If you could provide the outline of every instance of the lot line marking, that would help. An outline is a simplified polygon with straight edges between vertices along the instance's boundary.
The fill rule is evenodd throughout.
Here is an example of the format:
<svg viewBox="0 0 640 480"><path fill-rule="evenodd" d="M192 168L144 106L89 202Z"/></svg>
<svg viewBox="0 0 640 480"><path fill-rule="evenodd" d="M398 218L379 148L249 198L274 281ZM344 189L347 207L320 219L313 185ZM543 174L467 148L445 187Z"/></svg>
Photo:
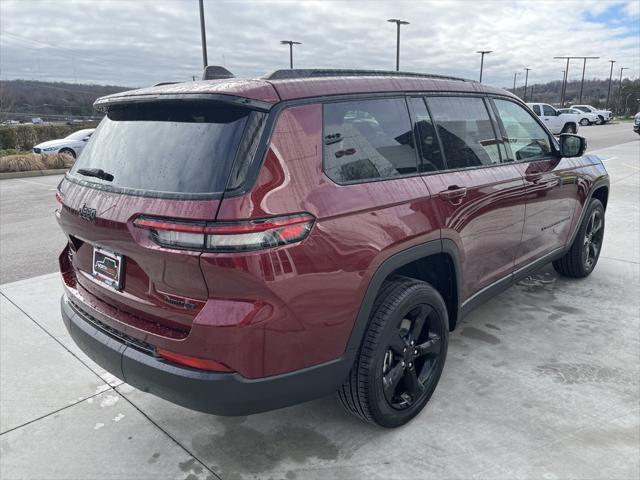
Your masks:
<svg viewBox="0 0 640 480"><path fill-rule="evenodd" d="M23 424L14 427L5 431L0 432L0 436L4 435L29 425L38 421L65 410L71 408L99 395L103 394L105 392L98 392L74 403L67 405L36 418L28 421Z"/></svg>
<svg viewBox="0 0 640 480"><path fill-rule="evenodd" d="M54 188L51 188L51 186L46 184L41 183L27 180L21 179L15 179L17 180L21 182L22 182L39 186L45 188L46 188L51 191L55 191L58 189Z"/></svg>
<svg viewBox="0 0 640 480"><path fill-rule="evenodd" d="M623 165L630 168L635 170L640 171L640 168L639 168L635 166L624 163L621 165Z"/></svg>
<svg viewBox="0 0 640 480"><path fill-rule="evenodd" d="M48 331L38 322L28 314L18 305L3 292L0 291L0 295L4 297L21 312L68 352L99 378L103 382L120 397L126 401L152 424L162 432L184 451L202 465L202 467L219 480L223 480L220 476L175 438L154 421L134 403L122 393L117 390L115 386L112 386L107 382L85 362ZM64 407L57 411L59 411L73 406L83 402L81 401ZM19 427L14 428L2 433L2 435ZM93 395L94 396L104 393L104 391ZM45 417L57 412L46 414ZM31 423L39 419L36 419L27 423Z"/></svg>
<svg viewBox="0 0 640 480"><path fill-rule="evenodd" d="M194 459L207 471L219 480L224 480L203 461L193 453L179 441L157 423L122 392L118 392L117 387L111 387L115 392L117 394L127 402L145 418L153 425L161 431L179 447L190 456Z"/></svg>

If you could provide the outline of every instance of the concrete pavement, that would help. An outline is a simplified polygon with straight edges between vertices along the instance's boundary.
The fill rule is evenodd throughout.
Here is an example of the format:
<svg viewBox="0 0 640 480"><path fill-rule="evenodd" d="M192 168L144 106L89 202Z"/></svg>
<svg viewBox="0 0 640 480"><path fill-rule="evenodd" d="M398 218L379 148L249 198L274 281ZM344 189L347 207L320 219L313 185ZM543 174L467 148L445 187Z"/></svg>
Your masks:
<svg viewBox="0 0 640 480"><path fill-rule="evenodd" d="M586 280L566 280L547 267L475 310L451 335L448 360L440 384L427 408L410 425L390 431L367 425L344 413L332 397L277 411L246 417L224 418L186 410L119 382L81 353L68 336L59 315L60 282L56 273L0 285L0 415L0 477L5 480L22 478L97 479L303 479L488 478L492 479L541 478L627 479L640 477L640 329L639 324L640 250L640 142L636 141L599 150L612 177L604 247L596 271Z"/></svg>

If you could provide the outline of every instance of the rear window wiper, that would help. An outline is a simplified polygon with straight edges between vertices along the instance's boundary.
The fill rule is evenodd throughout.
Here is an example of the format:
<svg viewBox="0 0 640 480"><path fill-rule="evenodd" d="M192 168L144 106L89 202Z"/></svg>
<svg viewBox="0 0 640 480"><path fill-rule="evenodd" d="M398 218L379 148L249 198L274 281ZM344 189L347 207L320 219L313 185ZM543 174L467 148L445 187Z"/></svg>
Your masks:
<svg viewBox="0 0 640 480"><path fill-rule="evenodd" d="M80 168L75 172L81 175L91 177L95 177L107 181L111 181L115 178L112 174L108 173L101 169L95 168Z"/></svg>

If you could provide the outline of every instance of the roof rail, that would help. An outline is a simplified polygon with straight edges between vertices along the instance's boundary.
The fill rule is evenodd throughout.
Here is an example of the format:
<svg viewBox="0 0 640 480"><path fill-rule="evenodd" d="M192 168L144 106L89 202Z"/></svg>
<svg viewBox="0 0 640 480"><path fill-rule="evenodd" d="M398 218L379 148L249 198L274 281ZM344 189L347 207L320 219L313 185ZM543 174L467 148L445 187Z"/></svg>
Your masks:
<svg viewBox="0 0 640 480"><path fill-rule="evenodd" d="M396 71L375 70L353 69L280 69L272 72L263 77L264 80L275 80L296 79L326 77L355 76L405 77L410 77L451 80L464 81L474 81L457 77L443 75L420 73Z"/></svg>
<svg viewBox="0 0 640 480"><path fill-rule="evenodd" d="M205 67L202 78L202 80L209 80L218 79L235 78L234 74L225 68L221 66L210 65Z"/></svg>
<svg viewBox="0 0 640 480"><path fill-rule="evenodd" d="M154 87L158 86L169 85L179 83L181 82L172 82L166 81L168 82L160 82L153 85Z"/></svg>

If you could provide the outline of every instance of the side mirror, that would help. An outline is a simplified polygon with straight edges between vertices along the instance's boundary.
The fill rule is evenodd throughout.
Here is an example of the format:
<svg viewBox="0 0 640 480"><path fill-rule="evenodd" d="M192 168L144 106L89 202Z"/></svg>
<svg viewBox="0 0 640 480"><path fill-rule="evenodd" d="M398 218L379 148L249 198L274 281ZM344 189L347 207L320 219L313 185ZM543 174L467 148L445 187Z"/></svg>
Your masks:
<svg viewBox="0 0 640 480"><path fill-rule="evenodd" d="M587 142L585 138L574 134L561 134L559 138L560 144L560 152L562 156L567 158L574 157L578 157L582 156L585 151L587 147Z"/></svg>

